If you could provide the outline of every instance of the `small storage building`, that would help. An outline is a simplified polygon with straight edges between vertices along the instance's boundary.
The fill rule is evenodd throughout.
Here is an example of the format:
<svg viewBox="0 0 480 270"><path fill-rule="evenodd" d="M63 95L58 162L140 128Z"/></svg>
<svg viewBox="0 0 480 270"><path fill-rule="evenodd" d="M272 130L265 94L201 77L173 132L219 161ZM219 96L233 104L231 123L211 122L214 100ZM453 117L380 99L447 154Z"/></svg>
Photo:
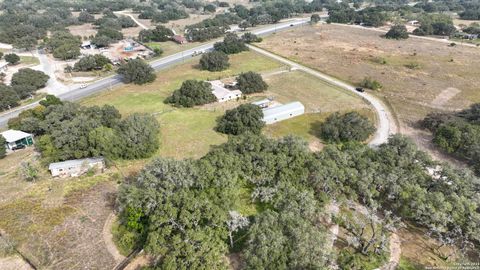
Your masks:
<svg viewBox="0 0 480 270"><path fill-rule="evenodd" d="M5 139L7 143L5 146L7 150L13 150L13 148L17 146L22 145L28 146L33 145L34 141L33 139L33 135L22 131L16 130L7 130L7 131L0 133Z"/></svg>
<svg viewBox="0 0 480 270"><path fill-rule="evenodd" d="M264 99L254 102L251 103L254 105L256 105L263 109L265 109L269 107L270 107L270 106L272 102L272 100L267 98L268 99Z"/></svg>
<svg viewBox="0 0 480 270"><path fill-rule="evenodd" d="M90 158L71 160L60 162L52 163L49 165L49 169L53 177L76 177L85 173L92 169L98 171L102 171L105 167L104 157L100 157L98 158Z"/></svg>
<svg viewBox="0 0 480 270"><path fill-rule="evenodd" d="M274 107L263 109L263 115L264 113L263 121L267 124L272 124L284 120L295 117L301 115L305 113L305 108L303 104L297 101L286 104Z"/></svg>

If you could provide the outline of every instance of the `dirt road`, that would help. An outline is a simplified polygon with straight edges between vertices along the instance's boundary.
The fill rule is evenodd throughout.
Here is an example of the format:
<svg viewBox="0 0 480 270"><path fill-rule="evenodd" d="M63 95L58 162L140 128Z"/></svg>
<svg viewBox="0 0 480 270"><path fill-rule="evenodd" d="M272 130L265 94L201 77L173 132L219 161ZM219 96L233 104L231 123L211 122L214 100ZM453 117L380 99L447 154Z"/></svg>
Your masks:
<svg viewBox="0 0 480 270"><path fill-rule="evenodd" d="M387 142L389 136L398 132L394 119L391 113L383 103L376 97L365 92L359 92L355 90L355 87L337 79L320 72L307 67L287 59L278 55L276 55L265 50L254 46L248 45L250 49L271 58L288 65L295 69L301 70L327 82L342 88L362 97L366 101L373 107L377 114L377 129L375 135L369 143L370 146L377 146L383 143Z"/></svg>

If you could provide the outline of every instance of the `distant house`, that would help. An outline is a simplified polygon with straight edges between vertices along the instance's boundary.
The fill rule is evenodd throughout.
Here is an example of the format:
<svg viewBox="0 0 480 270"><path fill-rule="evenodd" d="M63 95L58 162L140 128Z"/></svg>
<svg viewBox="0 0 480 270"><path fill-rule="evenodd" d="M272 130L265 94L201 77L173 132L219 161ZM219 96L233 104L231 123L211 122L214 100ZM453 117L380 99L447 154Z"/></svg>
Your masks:
<svg viewBox="0 0 480 270"><path fill-rule="evenodd" d="M419 26L420 24L421 23L417 20L410 20L412 21L408 21L408 24L412 26Z"/></svg>
<svg viewBox="0 0 480 270"><path fill-rule="evenodd" d="M6 72L8 69L8 64L10 63L6 62L0 62L0 72Z"/></svg>
<svg viewBox="0 0 480 270"><path fill-rule="evenodd" d="M210 81L210 82L212 86L212 92L215 96L217 98L218 102L223 102L231 100L236 100L236 99L241 97L243 93L239 90L231 90L227 89L221 81L217 80L215 81Z"/></svg>
<svg viewBox="0 0 480 270"><path fill-rule="evenodd" d="M172 38L172 40L178 43L179 44L183 44L187 43L187 41L185 37L180 35L174 35Z"/></svg>
<svg viewBox="0 0 480 270"><path fill-rule="evenodd" d="M86 173L87 172L92 169L97 170L103 171L105 167L105 162L103 157L98 158L90 158L71 160L60 162L52 163L49 165L49 169L53 177L76 177Z"/></svg>
<svg viewBox="0 0 480 270"><path fill-rule="evenodd" d="M86 41L82 42L82 43L80 47L83 49L91 49L92 47L91 41Z"/></svg>
<svg viewBox="0 0 480 270"><path fill-rule="evenodd" d="M33 135L22 131L14 130L7 130L7 131L0 133L5 139L7 143L5 146L7 150L12 150L16 147L21 145L28 146L33 145L34 141L33 139Z"/></svg>
<svg viewBox="0 0 480 270"><path fill-rule="evenodd" d="M305 108L303 104L297 101L282 105L265 109L262 110L264 115L263 120L266 124L272 124L284 120L298 116L304 114Z"/></svg>

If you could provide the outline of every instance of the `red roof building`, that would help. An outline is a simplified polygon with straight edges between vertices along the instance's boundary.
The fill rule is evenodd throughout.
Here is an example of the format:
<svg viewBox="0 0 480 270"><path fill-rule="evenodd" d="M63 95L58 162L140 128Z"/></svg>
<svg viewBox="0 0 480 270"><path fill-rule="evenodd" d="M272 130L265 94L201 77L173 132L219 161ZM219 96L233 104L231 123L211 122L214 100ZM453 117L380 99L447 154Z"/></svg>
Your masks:
<svg viewBox="0 0 480 270"><path fill-rule="evenodd" d="M180 35L175 35L172 37L173 41L174 41L180 44L188 43L187 42L187 41L185 37Z"/></svg>

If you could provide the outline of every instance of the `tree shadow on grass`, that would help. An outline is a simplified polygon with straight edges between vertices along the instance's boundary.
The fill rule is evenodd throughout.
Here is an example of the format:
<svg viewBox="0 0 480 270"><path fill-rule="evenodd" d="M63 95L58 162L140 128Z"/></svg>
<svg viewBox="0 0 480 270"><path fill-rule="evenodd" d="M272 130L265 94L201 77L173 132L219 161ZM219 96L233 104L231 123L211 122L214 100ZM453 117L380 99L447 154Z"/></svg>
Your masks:
<svg viewBox="0 0 480 270"><path fill-rule="evenodd" d="M321 137L321 128L322 122L318 121L316 121L310 124L310 128L308 132L310 135L314 136L319 139L323 139Z"/></svg>

